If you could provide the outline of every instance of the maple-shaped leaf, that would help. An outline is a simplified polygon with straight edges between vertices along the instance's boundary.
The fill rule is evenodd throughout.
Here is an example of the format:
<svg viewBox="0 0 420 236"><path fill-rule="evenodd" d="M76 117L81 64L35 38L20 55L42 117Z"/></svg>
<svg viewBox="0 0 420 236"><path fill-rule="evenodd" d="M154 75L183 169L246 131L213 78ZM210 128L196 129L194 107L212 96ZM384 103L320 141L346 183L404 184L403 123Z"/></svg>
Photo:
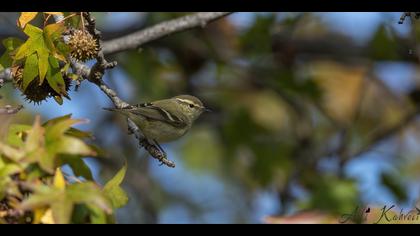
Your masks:
<svg viewBox="0 0 420 236"><path fill-rule="evenodd" d="M19 209L24 210L33 210L41 208L50 207L51 209L54 223L65 224L70 222L74 207L77 204L81 204L92 205L101 209L104 213L108 214L112 213L112 210L106 198L105 198L96 184L92 182L85 182L81 183L77 183L65 186L65 189L55 186L47 186L43 185L39 186L28 186L33 189L34 193L31 195L19 205Z"/></svg>
<svg viewBox="0 0 420 236"><path fill-rule="evenodd" d="M39 28L29 24L27 24L24 30L24 33L29 36L26 42L21 45L18 49L14 58L14 60L19 60L34 54L35 52L37 56L37 75L39 75L40 80L40 84L42 84L47 72L49 64L48 63L48 57L50 52L45 41L44 36L43 30Z"/></svg>
<svg viewBox="0 0 420 236"><path fill-rule="evenodd" d="M66 56L68 53L64 48L63 50L63 45L64 43L62 39L62 34L65 30L65 26L63 22L62 23L48 24L44 29L44 38L46 45L51 52L52 55L58 59L62 61L66 61Z"/></svg>

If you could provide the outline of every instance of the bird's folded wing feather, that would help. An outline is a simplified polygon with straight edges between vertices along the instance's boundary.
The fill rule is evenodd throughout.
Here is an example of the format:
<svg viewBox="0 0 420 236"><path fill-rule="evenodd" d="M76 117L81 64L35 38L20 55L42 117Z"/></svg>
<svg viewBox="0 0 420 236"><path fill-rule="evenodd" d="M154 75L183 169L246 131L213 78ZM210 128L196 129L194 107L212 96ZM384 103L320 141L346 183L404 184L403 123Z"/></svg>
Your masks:
<svg viewBox="0 0 420 236"><path fill-rule="evenodd" d="M143 103L145 104L140 104L135 106L135 109L131 108L128 108L132 114L139 115L146 117L147 119L161 121L172 125L176 127L182 128L186 126L187 124L180 118L166 110L156 106L150 103Z"/></svg>

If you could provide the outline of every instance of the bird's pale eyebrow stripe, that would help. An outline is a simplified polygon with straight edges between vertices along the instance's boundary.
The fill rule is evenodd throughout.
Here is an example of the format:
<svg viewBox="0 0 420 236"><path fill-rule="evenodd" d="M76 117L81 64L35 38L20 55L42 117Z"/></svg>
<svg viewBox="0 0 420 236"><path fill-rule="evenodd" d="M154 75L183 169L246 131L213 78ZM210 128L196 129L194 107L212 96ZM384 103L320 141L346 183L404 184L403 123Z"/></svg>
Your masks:
<svg viewBox="0 0 420 236"><path fill-rule="evenodd" d="M176 100L177 100L184 103L189 104L191 104L195 106L199 106L197 104L191 101L186 99L176 98Z"/></svg>

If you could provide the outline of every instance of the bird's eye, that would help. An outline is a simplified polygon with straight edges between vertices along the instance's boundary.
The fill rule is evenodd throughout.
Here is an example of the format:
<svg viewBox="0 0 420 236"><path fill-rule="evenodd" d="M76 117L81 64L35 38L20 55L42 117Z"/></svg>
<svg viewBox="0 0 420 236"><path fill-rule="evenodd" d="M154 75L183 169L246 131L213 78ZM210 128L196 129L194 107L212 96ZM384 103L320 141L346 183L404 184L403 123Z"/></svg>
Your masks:
<svg viewBox="0 0 420 236"><path fill-rule="evenodd" d="M195 106L193 104L189 104L189 107L192 108Z"/></svg>

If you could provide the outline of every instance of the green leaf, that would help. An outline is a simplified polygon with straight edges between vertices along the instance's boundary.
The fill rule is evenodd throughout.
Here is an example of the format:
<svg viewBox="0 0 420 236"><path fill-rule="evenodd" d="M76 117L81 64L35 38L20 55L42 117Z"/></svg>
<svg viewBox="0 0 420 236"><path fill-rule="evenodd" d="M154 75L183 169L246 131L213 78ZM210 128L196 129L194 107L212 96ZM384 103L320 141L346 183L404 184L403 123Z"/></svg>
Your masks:
<svg viewBox="0 0 420 236"><path fill-rule="evenodd" d="M108 213L111 213L112 211L107 200L103 195L100 190L98 186L92 182L85 182L81 183L77 183L67 186L66 193L66 195L72 202L77 203L93 204Z"/></svg>
<svg viewBox="0 0 420 236"><path fill-rule="evenodd" d="M119 208L127 204L128 200L128 196L125 192L120 186L125 176L127 168L127 164L125 164L121 170L104 186L103 191L103 192L111 202L114 209Z"/></svg>
<svg viewBox="0 0 420 236"><path fill-rule="evenodd" d="M30 152L44 146L45 141L44 138L45 129L40 125L40 118L38 115L35 119L35 120L34 124L31 129L27 131L28 136L27 137L25 141L25 151Z"/></svg>
<svg viewBox="0 0 420 236"><path fill-rule="evenodd" d="M23 44L19 47L15 56L15 60L23 59L23 58L28 56L38 51L38 52L48 50L45 45L44 39L43 36L43 31L39 28L32 25L28 24L25 28L24 32L29 36L29 39Z"/></svg>
<svg viewBox="0 0 420 236"><path fill-rule="evenodd" d="M24 132L30 130L32 126L29 125L13 124L9 127L9 129L7 137L7 143L10 145L17 147L22 147L24 143L23 140L23 138Z"/></svg>
<svg viewBox="0 0 420 236"><path fill-rule="evenodd" d="M15 164L8 164L1 168L0 169L0 178L15 174L20 172L22 169L21 167Z"/></svg>
<svg viewBox="0 0 420 236"><path fill-rule="evenodd" d="M57 59L51 56L49 56L49 66L46 77L49 84L52 89L58 93L62 95L67 95L66 89L63 77L62 76Z"/></svg>
<svg viewBox="0 0 420 236"><path fill-rule="evenodd" d="M13 161L17 162L21 160L25 155L25 152L19 149L17 149L8 145L4 144L0 142L0 154L6 155L5 156L5 157Z"/></svg>
<svg viewBox="0 0 420 236"><path fill-rule="evenodd" d="M74 137L79 138L93 138L93 134L90 132L80 130L72 127L73 128L71 128L65 133L67 134Z"/></svg>
<svg viewBox="0 0 420 236"><path fill-rule="evenodd" d="M60 198L53 202L52 202L51 206L53 218L55 223L60 224L66 224L70 223L71 215L72 217L73 206L73 202L69 199L68 199L66 195L61 195Z"/></svg>
<svg viewBox="0 0 420 236"><path fill-rule="evenodd" d="M38 60L39 71L40 85L43 83L44 79L45 78L49 68L49 64L48 57L49 56L48 51L43 50L38 52L38 56L39 62Z"/></svg>
<svg viewBox="0 0 420 236"><path fill-rule="evenodd" d="M71 119L61 119L63 120L58 120L52 125L48 125L44 128L46 128L46 141L48 142L52 142L60 138L64 135L66 131L70 129L73 125L81 122L81 120Z"/></svg>
<svg viewBox="0 0 420 236"><path fill-rule="evenodd" d="M64 192L64 190L58 190L52 187L46 186L39 186L34 188L35 190L36 191L20 204L19 209L26 210L27 210L44 207L49 206L51 203L56 202L63 196Z"/></svg>
<svg viewBox="0 0 420 236"><path fill-rule="evenodd" d="M14 51L16 49L23 44L23 41L21 39L12 37L10 37L3 40L2 43L8 52Z"/></svg>
<svg viewBox="0 0 420 236"><path fill-rule="evenodd" d="M37 77L39 73L38 62L38 58L36 54L34 53L27 57L25 63L23 74L23 90L27 90L26 89L31 82Z"/></svg>
<svg viewBox="0 0 420 236"><path fill-rule="evenodd" d="M63 41L61 36L65 29L64 23L58 23L56 24L51 24L47 25L44 29L44 38L47 46L54 56L56 58L62 61L66 61L66 58L69 52L64 50L63 44L65 44Z"/></svg>
<svg viewBox="0 0 420 236"><path fill-rule="evenodd" d="M109 223L107 219L107 215L106 214L101 208L97 207L94 205L88 204L90 205L87 205L89 209L90 213L90 223L95 224L105 224Z"/></svg>
<svg viewBox="0 0 420 236"><path fill-rule="evenodd" d="M71 50L70 51L70 46L63 42L60 41L56 43L56 48L57 52L64 56L68 56Z"/></svg>
<svg viewBox="0 0 420 236"><path fill-rule="evenodd" d="M30 161L38 161L39 164L42 169L48 173L53 174L56 167L56 157L55 153L52 153L44 149L45 148L41 148L31 153L30 156Z"/></svg>
<svg viewBox="0 0 420 236"><path fill-rule="evenodd" d="M5 39L2 42L6 49L6 50L2 56L0 58L0 70L2 70L11 66L13 61L12 57L11 56L12 52L16 50L23 42L23 41L17 38L10 37Z"/></svg>
<svg viewBox="0 0 420 236"><path fill-rule="evenodd" d="M63 163L67 164L72 168L73 172L76 176L81 176L86 179L89 180L93 180L93 176L91 171L87 164L85 163L83 159L70 156L63 156L63 158L61 158L63 162Z"/></svg>
<svg viewBox="0 0 420 236"><path fill-rule="evenodd" d="M62 116L51 119L45 122L42 126L48 126L53 125L63 120L65 120L71 118L72 114L68 114L63 116Z"/></svg>
<svg viewBox="0 0 420 236"><path fill-rule="evenodd" d="M54 41L59 39L61 38L61 34L64 32L65 28L64 24L62 23L58 23L54 24L51 24L47 25L44 29L44 38L46 42L46 44L52 52L56 52L55 51Z"/></svg>
<svg viewBox="0 0 420 236"><path fill-rule="evenodd" d="M55 145L54 150L61 154L77 155L84 156L93 156L97 154L86 144L81 140L73 137L65 136L66 137L61 137L58 141L50 145Z"/></svg>

